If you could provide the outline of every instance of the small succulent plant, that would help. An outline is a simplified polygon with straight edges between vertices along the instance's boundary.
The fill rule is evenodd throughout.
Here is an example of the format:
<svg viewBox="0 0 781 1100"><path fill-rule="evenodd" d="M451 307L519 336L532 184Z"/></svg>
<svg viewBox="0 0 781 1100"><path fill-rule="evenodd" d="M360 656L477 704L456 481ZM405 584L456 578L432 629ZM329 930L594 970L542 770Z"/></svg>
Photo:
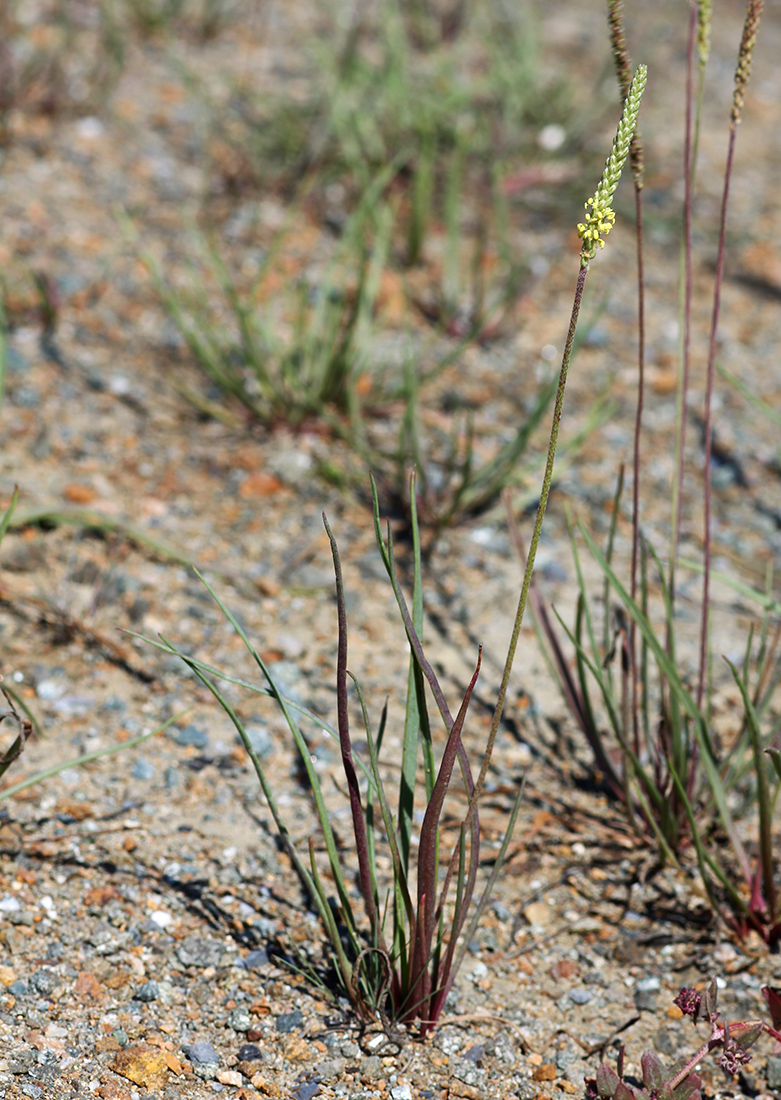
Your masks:
<svg viewBox="0 0 781 1100"><path fill-rule="evenodd" d="M588 1100L700 1100L701 1078L683 1064L678 1064L668 1069L654 1052L646 1051L641 1060L643 1079L642 1087L630 1084L623 1080L623 1047L618 1060L617 1072L604 1062L599 1066L595 1079L587 1081L586 1094Z"/></svg>
<svg viewBox="0 0 781 1100"><path fill-rule="evenodd" d="M600 1064L595 1078L586 1080L586 1100L700 1100L702 1081L695 1069L707 1054L716 1055L718 1065L729 1075L735 1074L750 1061L750 1049L763 1032L781 1042L781 1034L776 1029L781 1013L781 999L775 991L768 988L762 990L773 1019L773 1027L760 1020L726 1022L720 1020L717 1005L717 983L715 977L703 994L692 988L683 988L673 1002L695 1024L702 1018L710 1025L711 1035L692 1057L667 1068L654 1052L646 1051L641 1058L642 1086L624 1080L624 1048L620 1051L616 1071L605 1063Z"/></svg>

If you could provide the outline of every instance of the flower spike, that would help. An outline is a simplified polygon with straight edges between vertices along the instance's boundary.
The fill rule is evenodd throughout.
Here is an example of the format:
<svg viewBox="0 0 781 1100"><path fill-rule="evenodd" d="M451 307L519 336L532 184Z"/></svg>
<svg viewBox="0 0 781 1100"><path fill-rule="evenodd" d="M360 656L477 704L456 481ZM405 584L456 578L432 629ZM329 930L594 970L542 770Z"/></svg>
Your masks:
<svg viewBox="0 0 781 1100"><path fill-rule="evenodd" d="M647 70L646 65L639 65L628 91L616 135L599 184L593 197L586 202L586 221L577 225L578 235L583 241L581 256L581 267L585 267L596 254L597 247L604 247L603 235L607 235L615 220L615 213L609 205L619 181L636 127L640 101L646 84Z"/></svg>

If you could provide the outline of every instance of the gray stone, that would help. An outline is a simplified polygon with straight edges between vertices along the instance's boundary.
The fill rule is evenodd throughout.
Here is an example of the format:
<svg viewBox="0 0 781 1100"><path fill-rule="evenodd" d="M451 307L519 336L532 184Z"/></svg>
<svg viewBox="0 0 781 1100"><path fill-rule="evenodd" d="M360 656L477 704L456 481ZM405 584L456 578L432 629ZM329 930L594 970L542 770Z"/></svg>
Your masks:
<svg viewBox="0 0 781 1100"><path fill-rule="evenodd" d="M181 728L174 727L169 736L179 745L184 747L191 746L201 750L207 747L209 740L208 732L194 725L188 725Z"/></svg>
<svg viewBox="0 0 781 1100"><path fill-rule="evenodd" d="M302 1026L303 1022L303 1013L299 1010L294 1010L293 1012L282 1014L276 1018L276 1027L277 1031L284 1034L291 1033Z"/></svg>
<svg viewBox="0 0 781 1100"><path fill-rule="evenodd" d="M591 990L579 987L569 990L567 995L570 1001L575 1004L580 1005L588 1004L591 1000L593 995Z"/></svg>
<svg viewBox="0 0 781 1100"><path fill-rule="evenodd" d="M294 662L286 660L280 660L269 665L269 671L274 684L284 697L297 704L303 705L304 701L302 690L304 679L301 671ZM303 587L318 587L316 582ZM333 584L333 575L330 576L329 584ZM299 583L304 584L299 578Z"/></svg>
<svg viewBox="0 0 781 1100"><path fill-rule="evenodd" d="M498 920L505 923L510 922L513 918L513 911L502 901L496 901L492 906L494 914Z"/></svg>
<svg viewBox="0 0 781 1100"><path fill-rule="evenodd" d="M539 1092L539 1086L532 1080L524 1078L518 1081L515 1095L521 1100L534 1100Z"/></svg>
<svg viewBox="0 0 781 1100"><path fill-rule="evenodd" d="M571 1064L580 1058L581 1054L572 1041L568 1040L556 1053L553 1060L556 1067L560 1072L564 1072Z"/></svg>
<svg viewBox="0 0 781 1100"><path fill-rule="evenodd" d="M193 1064L210 1065L217 1065L219 1061L219 1056L210 1043L206 1041L199 1041L183 1048L186 1055Z"/></svg>
<svg viewBox="0 0 781 1100"><path fill-rule="evenodd" d="M261 760L265 760L272 754L274 746L272 738L267 726L256 720L251 724L246 726L245 731L253 750Z"/></svg>
<svg viewBox="0 0 781 1100"><path fill-rule="evenodd" d="M512 1066L516 1060L516 1047L511 1037L505 1032L499 1032L493 1040L489 1041L486 1047L486 1052L505 1065Z"/></svg>
<svg viewBox="0 0 781 1100"><path fill-rule="evenodd" d="M12 911L7 914L7 918L10 924L32 927L34 923L33 914L25 909L17 912Z"/></svg>
<svg viewBox="0 0 781 1100"><path fill-rule="evenodd" d="M671 1027L662 1027L657 1030L654 1046L655 1050L662 1054L669 1056L677 1054L678 1045L678 1037Z"/></svg>
<svg viewBox="0 0 781 1100"><path fill-rule="evenodd" d="M144 757L136 759L131 770L132 778L143 781L148 782L155 778L156 770L153 764Z"/></svg>
<svg viewBox="0 0 781 1100"><path fill-rule="evenodd" d="M159 988L157 982L153 980L149 980L140 986L136 992L133 999L139 1001L147 1003L157 1000L159 996Z"/></svg>
<svg viewBox="0 0 781 1100"><path fill-rule="evenodd" d="M219 1068L218 1063L193 1063L193 1074L203 1080L212 1080L215 1078Z"/></svg>
<svg viewBox="0 0 781 1100"><path fill-rule="evenodd" d="M767 1084L770 1089L781 1089L781 1056L768 1056L767 1061Z"/></svg>
<svg viewBox="0 0 781 1100"><path fill-rule="evenodd" d="M245 968L249 970L253 970L260 969L267 965L269 961L268 953L265 948L251 950L242 960Z"/></svg>
<svg viewBox="0 0 781 1100"><path fill-rule="evenodd" d="M39 969L31 976L31 986L40 994L47 996L53 992L58 984L56 976L53 971L46 969Z"/></svg>
<svg viewBox="0 0 781 1100"><path fill-rule="evenodd" d="M373 1079L381 1075L384 1069L379 1055L369 1055L363 1059L360 1065L361 1076L369 1079Z"/></svg>
<svg viewBox="0 0 781 1100"><path fill-rule="evenodd" d="M29 1071L36 1063L36 1051L31 1048L25 1048L14 1053L8 1060L8 1068L11 1073L15 1075L20 1075Z"/></svg>
<svg viewBox="0 0 781 1100"><path fill-rule="evenodd" d="M639 980L635 988L634 999L637 1009L643 1011L652 1011L656 1009L660 988L660 979L655 976L649 976Z"/></svg>
<svg viewBox="0 0 781 1100"><path fill-rule="evenodd" d="M454 1029L449 1029L445 1027L435 1034L434 1042L445 1055L452 1056L459 1052L463 1043L461 1034Z"/></svg>
<svg viewBox="0 0 781 1100"><path fill-rule="evenodd" d="M195 936L189 936L176 948L176 956L183 965L204 968L218 965L223 955L223 947L218 942Z"/></svg>
<svg viewBox="0 0 781 1100"><path fill-rule="evenodd" d="M325 1060L317 1065L317 1076L326 1082L331 1081L338 1081L342 1076L344 1071L345 1063L344 1059L335 1057ZM361 1067L362 1074L365 1074L365 1069L363 1064Z"/></svg>
<svg viewBox="0 0 781 1100"><path fill-rule="evenodd" d="M455 1057L450 1060L450 1070L452 1074L456 1079L473 1088L480 1088L485 1078L485 1071L478 1068L473 1062L469 1061L465 1058Z"/></svg>
<svg viewBox="0 0 781 1100"><path fill-rule="evenodd" d="M235 1008L229 1014L227 1022L229 1027L238 1032L245 1032L251 1028L251 1018L249 1012L243 1008Z"/></svg>

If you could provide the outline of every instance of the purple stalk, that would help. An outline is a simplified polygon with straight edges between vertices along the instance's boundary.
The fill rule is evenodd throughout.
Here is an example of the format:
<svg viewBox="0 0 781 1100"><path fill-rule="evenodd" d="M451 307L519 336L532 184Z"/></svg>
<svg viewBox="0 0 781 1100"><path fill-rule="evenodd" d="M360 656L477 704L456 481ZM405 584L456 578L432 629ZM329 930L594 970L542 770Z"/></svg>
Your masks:
<svg viewBox="0 0 781 1100"><path fill-rule="evenodd" d="M481 657L480 651L476 668L449 734L432 794L428 804L421 829L418 860L418 918L414 942L410 986L418 991L413 1017L420 1014L423 1028L429 1023L429 1002L432 990L431 978L428 969L436 926L438 869L437 859L439 824L445 799L461 744L461 735L469 704L480 671ZM472 853L471 865L477 865ZM456 934L453 928L450 935Z"/></svg>
<svg viewBox="0 0 781 1100"><path fill-rule="evenodd" d="M746 13L736 72L729 141L720 219L720 229L707 372L705 415L704 500L704 558L703 591L700 642L700 660L697 696L697 706L701 708L705 687L709 646L709 612L711 557L711 491L712 427L712 400L714 385L716 348L723 279L728 201L733 168L737 132L744 96L750 73L752 56L760 17L764 6L764 0L747 0Z"/></svg>
<svg viewBox="0 0 781 1100"><path fill-rule="evenodd" d="M407 634L409 642L419 666L430 686L449 735L453 727L453 719L440 685L434 672L424 653L396 574L391 529L388 523L387 536L386 566ZM470 863L467 883L464 893L470 899L474 891L479 859L480 837L479 814L477 808L476 790L468 757L459 737L457 744L458 759L470 803L465 820L469 827L471 836Z"/></svg>
<svg viewBox="0 0 781 1100"><path fill-rule="evenodd" d="M688 396L690 381L692 286L692 146L694 97L693 86L694 55L697 30L697 6L692 2L690 10L685 101L684 170L684 293L683 316L682 371L680 398L678 446L676 481L676 505L670 563L670 593L673 610L675 605L675 578L683 515L683 494ZM672 650L668 637L668 652ZM672 619L668 630L672 631Z"/></svg>
<svg viewBox="0 0 781 1100"><path fill-rule="evenodd" d="M638 278L638 392L633 445L632 544L631 571L631 597L636 601L638 563L640 536L640 505L641 436L644 405L645 375L645 299L642 202L644 163L643 142L636 127L630 149L630 158L635 192L637 274ZM613 56L622 99L626 100L631 82L631 66L624 28L622 0L608 0L608 22ZM632 718L635 754L639 756L638 699L639 694L638 673L636 658L636 624L632 620L629 636L629 644L632 685Z"/></svg>
<svg viewBox="0 0 781 1100"><path fill-rule="evenodd" d="M636 240L638 291L638 387L633 446L632 536L631 573L631 598L636 602L640 536L640 497L641 441L645 388L645 300L642 201L642 180L635 179ZM630 625L629 645L632 686L632 711L635 752L639 756L639 672L636 656L636 625L633 619Z"/></svg>
<svg viewBox="0 0 781 1100"><path fill-rule="evenodd" d="M347 674L347 628L343 581L340 558L336 541L329 526L325 513L323 513L323 521L331 546L336 584L338 628L337 677L337 708L338 728L343 768L347 782L359 870L360 887L371 929L373 945L387 953L376 904L375 889L370 860L364 813L361 803L359 784L353 759L349 727Z"/></svg>

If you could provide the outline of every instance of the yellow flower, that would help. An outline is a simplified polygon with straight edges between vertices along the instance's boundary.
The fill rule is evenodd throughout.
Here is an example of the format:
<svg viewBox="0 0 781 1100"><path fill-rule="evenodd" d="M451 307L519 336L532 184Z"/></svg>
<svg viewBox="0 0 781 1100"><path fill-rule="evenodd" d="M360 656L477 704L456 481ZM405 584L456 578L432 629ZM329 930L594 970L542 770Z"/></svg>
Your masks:
<svg viewBox="0 0 781 1100"><path fill-rule="evenodd" d="M593 255L596 245L603 249L605 241L601 238L604 233L605 237L615 223L615 211L610 207L595 208L595 198L590 198L585 205L586 212L586 219L584 223L579 223L577 227L578 235L584 242L584 250Z"/></svg>
<svg viewBox="0 0 781 1100"><path fill-rule="evenodd" d="M581 266L585 267L596 254L597 247L605 247L601 234L607 234L615 221L615 214L609 203L617 187L637 123L640 101L646 84L647 72L646 66L640 64L631 83L625 100L621 119L601 178L594 196L586 204L587 213L585 222L578 225L578 233L583 242L581 254Z"/></svg>

